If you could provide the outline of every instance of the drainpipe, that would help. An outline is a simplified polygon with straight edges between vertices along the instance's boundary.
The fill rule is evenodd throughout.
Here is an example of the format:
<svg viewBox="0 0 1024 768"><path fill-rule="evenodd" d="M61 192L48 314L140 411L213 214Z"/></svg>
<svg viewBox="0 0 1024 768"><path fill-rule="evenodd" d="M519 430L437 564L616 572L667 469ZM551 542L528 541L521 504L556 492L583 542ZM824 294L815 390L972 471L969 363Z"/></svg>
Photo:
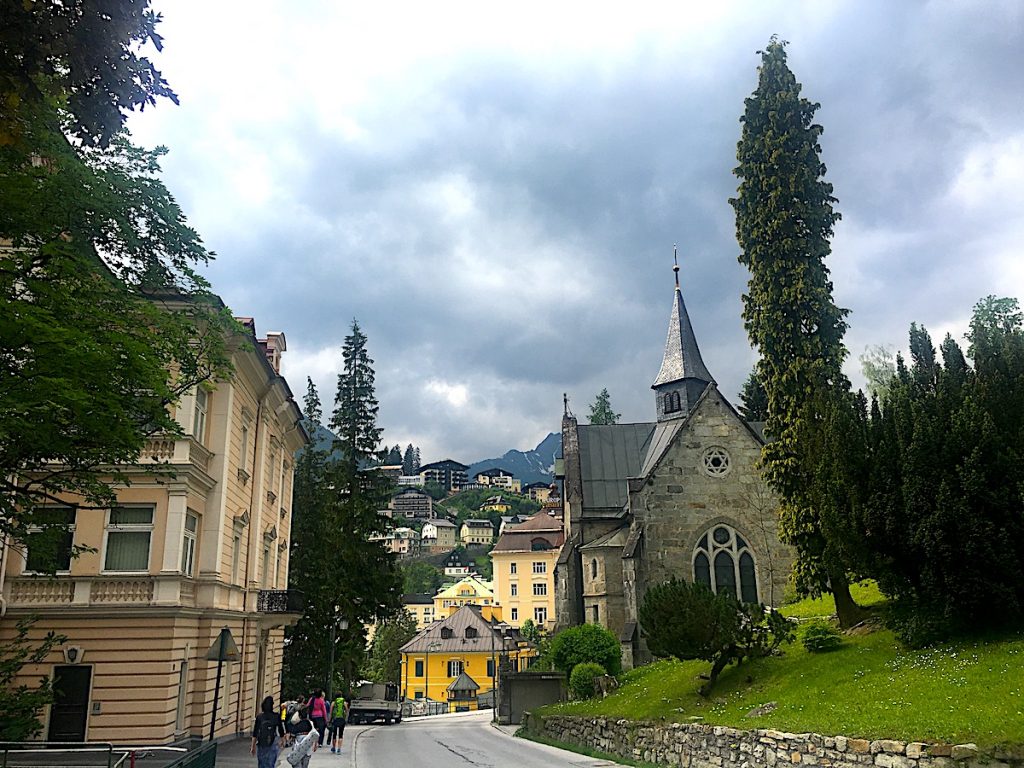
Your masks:
<svg viewBox="0 0 1024 768"><path fill-rule="evenodd" d="M262 504L257 502L256 489L262 478L263 472L264 456L260 449L260 436L263 408L275 382L271 382L258 399L257 410L255 417L254 444L253 458L254 463L250 491L250 534L246 549L245 564L243 571L243 621L240 654L241 652L241 669L239 694L236 706L236 733L242 733L242 708L248 668L245 659L250 620L248 614L247 602L249 590L251 557L254 541L251 531L255 530L257 544L261 516L260 511ZM258 647L256 653L258 658Z"/></svg>
<svg viewBox="0 0 1024 768"><path fill-rule="evenodd" d="M9 544L7 535L5 534L0 539L0 618L6 615L7 602L4 596L4 587L8 557Z"/></svg>

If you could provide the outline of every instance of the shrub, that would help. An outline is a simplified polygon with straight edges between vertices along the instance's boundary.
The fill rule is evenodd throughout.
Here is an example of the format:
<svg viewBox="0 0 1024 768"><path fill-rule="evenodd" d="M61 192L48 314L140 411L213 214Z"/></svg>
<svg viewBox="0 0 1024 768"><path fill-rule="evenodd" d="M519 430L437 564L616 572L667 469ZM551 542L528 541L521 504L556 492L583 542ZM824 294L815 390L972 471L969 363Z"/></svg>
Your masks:
<svg viewBox="0 0 1024 768"><path fill-rule="evenodd" d="M804 624L800 634L803 647L808 651L814 653L829 651L839 647L842 643L842 637L839 631L832 622L822 619L814 619Z"/></svg>
<svg viewBox="0 0 1024 768"><path fill-rule="evenodd" d="M656 656L677 658L681 660L700 659L713 663L707 682L699 691L701 695L706 696L728 663L740 664L745 659L770 655L783 643L793 640L792 623L779 613L754 604L741 604L733 597L723 594L716 594L703 584L673 580L648 589L639 611L639 619L647 638L648 647Z"/></svg>
<svg viewBox="0 0 1024 768"><path fill-rule="evenodd" d="M569 690L574 698L579 699L592 698L596 693L595 678L608 674L602 665L591 662L584 662L576 665L573 669L569 679Z"/></svg>
<svg viewBox="0 0 1024 768"><path fill-rule="evenodd" d="M553 637L548 652L552 665L557 669L571 675L573 668L578 664L589 662L600 664L609 673L617 676L621 671L621 650L618 640L610 631L596 624L585 624L565 629Z"/></svg>

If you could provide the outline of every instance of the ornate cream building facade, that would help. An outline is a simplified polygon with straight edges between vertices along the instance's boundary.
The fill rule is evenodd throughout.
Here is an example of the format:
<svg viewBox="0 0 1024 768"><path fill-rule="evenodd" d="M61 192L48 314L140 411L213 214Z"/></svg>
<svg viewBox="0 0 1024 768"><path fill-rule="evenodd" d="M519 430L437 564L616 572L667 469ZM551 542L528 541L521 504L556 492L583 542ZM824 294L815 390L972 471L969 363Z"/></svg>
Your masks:
<svg viewBox="0 0 1024 768"><path fill-rule="evenodd" d="M5 546L0 567L0 636L10 638L19 619L37 616L31 635L37 639L52 629L68 638L41 664L23 668L21 682L32 684L42 676L54 679L57 700L44 713L42 738L54 741L104 741L139 744L164 744L208 737L213 711L217 662L206 661L207 652L223 627L229 628L241 655L238 663L225 663L214 730L217 738L247 731L262 695L279 695L284 626L302 614L301 598L287 589L294 453L308 441L292 392L279 372L286 341L280 332L258 339L252 319L241 318L244 332L232 340L233 379L201 386L183 398L174 414L186 434L149 440L137 465L119 467L131 483L116 486L118 505L111 509L57 507L72 523L55 576L32 573L33 555ZM68 556L72 544L90 549L75 559Z"/></svg>

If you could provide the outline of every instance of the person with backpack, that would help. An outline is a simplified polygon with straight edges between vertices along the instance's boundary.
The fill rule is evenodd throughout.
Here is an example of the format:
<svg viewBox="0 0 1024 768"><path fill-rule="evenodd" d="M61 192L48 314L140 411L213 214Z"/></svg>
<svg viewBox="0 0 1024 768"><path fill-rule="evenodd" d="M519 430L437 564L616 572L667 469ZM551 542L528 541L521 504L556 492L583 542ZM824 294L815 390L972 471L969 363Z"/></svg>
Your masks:
<svg viewBox="0 0 1024 768"><path fill-rule="evenodd" d="M300 719L295 728L295 735L291 750L285 758L293 768L308 768L311 756L318 749L318 742L321 737L317 730L309 719L309 713L307 707L301 707L298 714Z"/></svg>
<svg viewBox="0 0 1024 768"><path fill-rule="evenodd" d="M261 712L255 719L252 735L252 740L250 753L257 756L258 768L274 768L279 754L278 737L285 737L285 729L275 708L273 698L268 695L261 703Z"/></svg>
<svg viewBox="0 0 1024 768"><path fill-rule="evenodd" d="M343 696L339 695L331 705L331 753L340 753L342 745L345 726L347 721L348 705Z"/></svg>
<svg viewBox="0 0 1024 768"><path fill-rule="evenodd" d="M307 704L308 713L311 720L319 735L319 746L322 746L326 730L326 726L328 717L328 708L322 689L317 689Z"/></svg>

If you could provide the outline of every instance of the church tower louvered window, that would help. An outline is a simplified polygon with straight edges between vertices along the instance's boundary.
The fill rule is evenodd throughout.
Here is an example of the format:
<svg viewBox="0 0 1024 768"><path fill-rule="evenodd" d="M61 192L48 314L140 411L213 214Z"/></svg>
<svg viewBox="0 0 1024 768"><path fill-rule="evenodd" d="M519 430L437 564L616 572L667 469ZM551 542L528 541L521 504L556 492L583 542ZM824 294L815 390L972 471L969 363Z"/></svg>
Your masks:
<svg viewBox="0 0 1024 768"><path fill-rule="evenodd" d="M715 526L701 537L694 551L693 560L693 577L696 582L704 583L715 592L729 594L744 602L751 603L759 602L755 563L753 553L744 537L728 525L720 524Z"/></svg>

